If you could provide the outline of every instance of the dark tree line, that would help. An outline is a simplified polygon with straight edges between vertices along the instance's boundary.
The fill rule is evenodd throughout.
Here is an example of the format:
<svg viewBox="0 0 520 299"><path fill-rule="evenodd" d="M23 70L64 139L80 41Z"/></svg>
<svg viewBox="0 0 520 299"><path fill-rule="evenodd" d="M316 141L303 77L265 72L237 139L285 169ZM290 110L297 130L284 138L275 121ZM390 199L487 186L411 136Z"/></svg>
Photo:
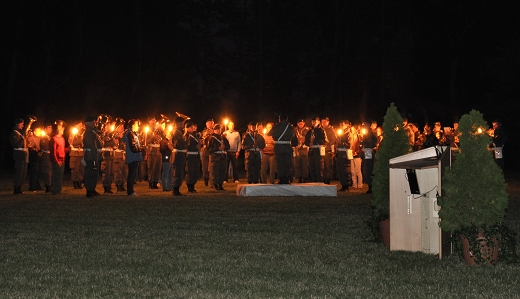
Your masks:
<svg viewBox="0 0 520 299"><path fill-rule="evenodd" d="M240 126L251 120L272 119L275 112L286 112L293 118L327 114L334 120L347 118L353 121L381 119L390 102L395 102L404 115L420 123L440 120L447 123L473 108L485 112L485 117L503 119L513 131L520 129L513 121L519 111L518 91L520 40L515 24L520 8L516 1L460 0L453 1L435 0L420 1L388 0L351 1L347 0L283 0L186 0L157 2L149 1L34 1L20 0L2 4L2 87L4 132L9 131L13 115L33 114L50 118L80 119L86 115L104 113L125 117L171 114L176 110L200 119L228 114L233 116Z"/></svg>

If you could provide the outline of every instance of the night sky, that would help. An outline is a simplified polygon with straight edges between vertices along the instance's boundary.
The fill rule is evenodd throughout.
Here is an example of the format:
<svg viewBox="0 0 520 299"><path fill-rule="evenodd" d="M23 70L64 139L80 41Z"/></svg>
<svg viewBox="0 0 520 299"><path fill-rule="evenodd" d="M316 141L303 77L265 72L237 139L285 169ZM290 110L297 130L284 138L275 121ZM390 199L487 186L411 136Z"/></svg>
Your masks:
<svg viewBox="0 0 520 299"><path fill-rule="evenodd" d="M327 1L287 0L283 1L233 0L220 1L186 0L164 1L20 1L1 4L2 63L1 68L2 125L1 166L11 163L8 137L14 118L32 114L38 117L37 127L50 120L64 119L70 126L90 115L108 114L115 117L148 119L161 113L173 118L176 110L190 116L202 128L207 117L219 120L228 117L234 120L239 131L243 131L249 121L276 121L276 113L285 112L293 122L298 118L310 119L315 116L329 116L333 125L345 118L355 123L365 120L376 120L381 123L389 103L394 102L403 115L422 126L426 122L442 121L443 126L452 126L452 121L473 109L481 111L487 120L501 119L510 137L508 151L517 153L519 124L520 40L517 18L520 13L520 1L438 0L410 1L399 0ZM510 155L511 165L520 163Z"/></svg>

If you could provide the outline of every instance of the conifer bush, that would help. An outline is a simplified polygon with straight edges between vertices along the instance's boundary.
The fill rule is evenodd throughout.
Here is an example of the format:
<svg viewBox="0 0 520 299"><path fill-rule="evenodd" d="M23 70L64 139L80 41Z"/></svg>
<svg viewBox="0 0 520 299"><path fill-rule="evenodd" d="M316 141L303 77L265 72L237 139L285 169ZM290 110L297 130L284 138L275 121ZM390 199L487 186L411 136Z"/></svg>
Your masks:
<svg viewBox="0 0 520 299"><path fill-rule="evenodd" d="M460 151L451 169L447 169L443 177L442 186L443 195L438 203L442 206L438 214L441 219L440 225L442 229L452 232L475 225L478 229L485 231L494 225L501 223L504 217L508 202L505 179L501 169L493 160L492 152L487 149L492 139L486 134L488 126L481 113L473 109L469 114L462 116L459 123L460 141Z"/></svg>
<svg viewBox="0 0 520 299"><path fill-rule="evenodd" d="M493 152L488 149L492 139L486 134L488 125L480 112L473 110L469 114L463 115L459 123L460 152L451 168L445 171L442 182L442 197L438 198L438 203L441 207L439 214L441 220L439 224L443 230L451 232L455 253L462 257L462 242L459 236L464 236L469 240L470 251L474 254L475 262L479 264L486 264L491 256L482 256L481 246L482 242L476 238L478 234L483 235L486 240L499 239L499 259L508 263L518 262L518 256L516 252L516 241L514 237L516 233L502 224L508 205L507 187L502 170L493 160ZM485 243L493 247L493 241Z"/></svg>
<svg viewBox="0 0 520 299"><path fill-rule="evenodd" d="M408 138L403 126L403 119L400 115L394 103L391 103L385 114L383 124L383 138L380 147L375 156L375 161L373 173L371 205L372 211L372 217L367 223L371 228L373 233L377 240L380 240L379 229L379 222L389 218L389 160L396 157L409 153L411 149Z"/></svg>

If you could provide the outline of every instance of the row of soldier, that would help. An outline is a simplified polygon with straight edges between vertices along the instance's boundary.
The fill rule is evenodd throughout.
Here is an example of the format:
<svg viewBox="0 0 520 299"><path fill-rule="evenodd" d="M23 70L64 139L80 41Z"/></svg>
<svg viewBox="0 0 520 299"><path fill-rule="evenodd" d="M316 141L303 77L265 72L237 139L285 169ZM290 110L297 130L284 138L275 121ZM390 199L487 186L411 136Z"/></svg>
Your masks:
<svg viewBox="0 0 520 299"><path fill-rule="evenodd" d="M197 132L197 125L184 115L176 117L172 123L163 114L159 122L154 118L149 118L149 125L142 129L139 119L132 119L127 123L121 118L111 119L109 115L90 116L72 128L68 141L70 147L65 149L65 141L55 141L63 137L65 122L60 120L45 126L42 133L32 132L30 127L35 118L30 116L28 125L24 127L24 119L17 119L11 137L14 153L16 173L14 183L15 193L20 193L28 162L30 172L29 191L44 189L39 186L39 175L43 178L46 192L60 193L66 151L70 157L71 179L75 189L86 187L88 198L99 195L95 188L100 172L104 193L112 193L112 183L119 191L134 195L133 184L137 181L148 180L149 188L170 191L175 195L182 195L179 189L185 180L189 192L196 192L195 185L202 174L206 186L210 183L218 190L222 190L232 170L233 181L239 183L237 163L240 151L244 150L244 161L247 183L275 183L276 176L281 184L291 183L295 179L298 183L311 182L323 182L329 185L333 178L338 178L342 192L350 187L361 188L366 184L371 193L371 176L375 154L382 139L382 130L376 122L351 125L349 121L341 121L339 131L333 128L328 117L314 117L309 128L303 119L299 119L295 128L288 121L287 115L281 113L278 124L268 123L264 126L253 122L249 123L247 130L241 135L235 130L233 122L227 123L228 130L211 119L206 120L206 126L202 132ZM404 122L404 127L415 150L434 145L446 145L457 146L457 124L452 128L441 130L440 123L435 123L432 134L426 124L423 132L419 132L416 124Z"/></svg>

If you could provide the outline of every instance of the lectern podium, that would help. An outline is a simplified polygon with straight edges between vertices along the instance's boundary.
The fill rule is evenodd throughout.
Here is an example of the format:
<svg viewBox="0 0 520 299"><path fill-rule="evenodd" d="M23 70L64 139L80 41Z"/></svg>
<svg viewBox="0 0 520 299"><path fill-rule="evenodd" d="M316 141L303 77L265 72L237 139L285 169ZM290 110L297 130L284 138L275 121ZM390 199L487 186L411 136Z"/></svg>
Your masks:
<svg viewBox="0 0 520 299"><path fill-rule="evenodd" d="M445 146L435 146L394 158L389 161L390 197L390 250L418 251L430 254L437 254L441 257L449 253L449 246L443 250L442 233L438 225L439 221L437 199L437 194L441 195L442 176L445 168L451 166L451 157L450 148Z"/></svg>

